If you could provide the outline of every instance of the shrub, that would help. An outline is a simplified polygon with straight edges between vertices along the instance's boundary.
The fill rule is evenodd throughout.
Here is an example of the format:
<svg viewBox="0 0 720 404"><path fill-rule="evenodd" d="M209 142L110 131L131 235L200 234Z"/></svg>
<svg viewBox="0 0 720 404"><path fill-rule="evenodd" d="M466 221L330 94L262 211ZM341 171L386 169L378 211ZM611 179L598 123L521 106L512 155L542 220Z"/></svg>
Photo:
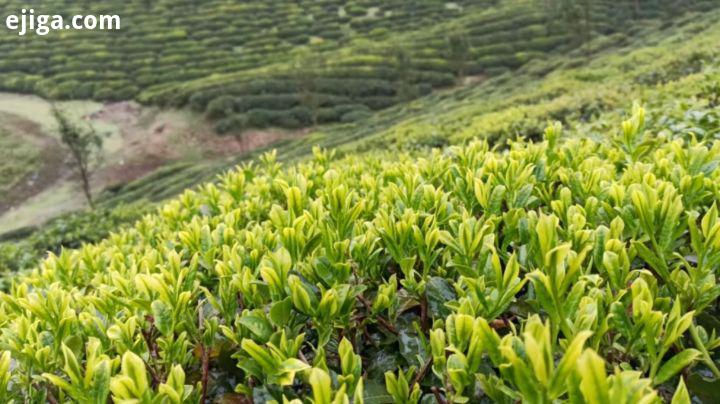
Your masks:
<svg viewBox="0 0 720 404"><path fill-rule="evenodd" d="M275 111L263 109L253 109L246 112L247 125L251 127L259 128L263 128L274 125L284 113L279 111Z"/></svg>
<svg viewBox="0 0 720 404"><path fill-rule="evenodd" d="M273 152L194 191L189 191L138 223L100 243L51 256L0 297L0 400L38 402L64 400L178 402L220 397L234 387L233 400L324 403L377 401L379 384L393 402L558 402L659 402L663 397L689 403L695 377L680 377L697 366L704 375L720 376L712 355L720 345L711 318L717 314L720 221L717 208L720 150L717 142L675 139L646 132L644 111L640 108L611 135L593 138L564 135L559 124L550 125L536 142L510 142L504 151L480 141L412 156L389 151L334 160L332 153L315 149L314 159L283 168Z"/></svg>
<svg viewBox="0 0 720 404"><path fill-rule="evenodd" d="M340 117L346 114L354 112L363 112L370 113L371 111L367 105L361 104L345 104L343 105L339 105L334 108L334 110L337 116Z"/></svg>
<svg viewBox="0 0 720 404"><path fill-rule="evenodd" d="M7 274L29 269L36 265L48 252L58 254L64 249L75 249L81 247L83 243L96 242L106 237L113 231L119 231L123 226L128 225L151 211L148 204L141 202L137 202L126 205L120 205L113 208L100 208L92 211L68 214L52 220L36 230L29 229L29 234L22 234L16 239L10 239L0 240L0 274Z"/></svg>
<svg viewBox="0 0 720 404"><path fill-rule="evenodd" d="M215 125L215 130L218 134L222 135L226 134L230 132L237 132L247 128L247 119L246 115L242 114L235 114L219 120Z"/></svg>
<svg viewBox="0 0 720 404"><path fill-rule="evenodd" d="M366 111L361 110L359 111L354 111L348 112L342 115L340 119L340 122L346 123L368 119L372 114Z"/></svg>
<svg viewBox="0 0 720 404"><path fill-rule="evenodd" d="M256 95L251 95L241 96L237 98L236 107L239 112L255 109L286 110L291 109L300 103L300 96L297 94L260 94Z"/></svg>
<svg viewBox="0 0 720 404"><path fill-rule="evenodd" d="M228 95L223 95L218 97L211 100L206 106L205 111L206 116L210 119L217 119L225 117L231 115L236 109L236 97ZM198 102L196 97L195 102Z"/></svg>

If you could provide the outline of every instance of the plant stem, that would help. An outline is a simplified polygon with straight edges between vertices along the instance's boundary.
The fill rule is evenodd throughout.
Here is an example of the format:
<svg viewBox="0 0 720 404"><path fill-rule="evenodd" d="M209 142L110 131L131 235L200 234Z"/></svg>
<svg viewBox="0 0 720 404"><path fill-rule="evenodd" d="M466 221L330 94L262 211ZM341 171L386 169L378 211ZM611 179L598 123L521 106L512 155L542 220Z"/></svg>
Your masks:
<svg viewBox="0 0 720 404"><path fill-rule="evenodd" d="M52 393L53 392L48 391L47 394L47 398L46 396L47 401L51 404L59 404L57 400Z"/></svg>
<svg viewBox="0 0 720 404"><path fill-rule="evenodd" d="M698 336L696 325L692 324L689 328L693 341L697 348L701 353L706 364L710 369L713 373L717 379L720 379L720 371L715 364L707 350L705 346L700 339L699 334Z"/></svg>
<svg viewBox="0 0 720 404"><path fill-rule="evenodd" d="M158 357L157 345L152 341L154 340L153 336L155 328L154 323L154 318L151 316L146 316L146 318L150 324L150 330L141 330L142 335L148 348L149 354L150 352L149 360L145 362L147 367L151 373L153 386L156 387L163 382L163 378L158 373L156 366L156 361Z"/></svg>
<svg viewBox="0 0 720 404"><path fill-rule="evenodd" d="M425 291L420 297L421 319L421 324L423 332L427 333L430 327L428 323L428 303Z"/></svg>
<svg viewBox="0 0 720 404"><path fill-rule="evenodd" d="M427 373L433 361L432 357L429 357L423 365L415 377L411 386L411 388L416 384L421 384L419 383L423 380Z"/></svg>
<svg viewBox="0 0 720 404"><path fill-rule="evenodd" d="M202 392L201 403L205 404L207 401L208 388L209 374L209 359L210 353L208 348L205 344L203 340L204 317L204 313L200 302L198 302L198 318L199 328L202 368L202 374L201 378Z"/></svg>
<svg viewBox="0 0 720 404"><path fill-rule="evenodd" d="M298 355L302 361L309 365L310 365L310 363L302 351L303 350L299 350L298 353Z"/></svg>
<svg viewBox="0 0 720 404"><path fill-rule="evenodd" d="M433 386L431 389L434 396L439 404L448 404L448 401L444 398L442 396L437 386Z"/></svg>
<svg viewBox="0 0 720 404"><path fill-rule="evenodd" d="M202 394L201 403L206 403L207 401L208 390L209 374L209 351L205 345L201 345L202 357L202 381L201 379L202 387Z"/></svg>
<svg viewBox="0 0 720 404"><path fill-rule="evenodd" d="M380 324L389 331L397 336L399 334L396 328L386 319L382 316L378 314L374 317L377 321ZM361 303L363 303L368 311L369 313L371 310L371 305L369 301L362 295L358 295L357 298ZM369 318L373 318L370 315Z"/></svg>

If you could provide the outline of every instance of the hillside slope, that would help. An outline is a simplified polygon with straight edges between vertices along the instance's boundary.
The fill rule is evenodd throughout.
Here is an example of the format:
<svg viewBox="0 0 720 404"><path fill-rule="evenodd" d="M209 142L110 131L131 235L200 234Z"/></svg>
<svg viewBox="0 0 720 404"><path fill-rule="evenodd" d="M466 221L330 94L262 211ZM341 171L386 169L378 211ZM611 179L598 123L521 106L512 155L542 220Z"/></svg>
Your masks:
<svg viewBox="0 0 720 404"><path fill-rule="evenodd" d="M644 20L659 18L668 21L688 11L703 11L718 8L714 1L679 2L667 0L568 2L556 0L410 1L386 1L366 0L350 2L308 0L297 2L254 2L238 4L226 0L141 2L116 1L80 4L64 0L44 0L35 5L40 13L118 14L123 18L121 31L67 31L21 37L8 33L0 38L0 50L7 56L0 64L0 90L35 93L50 99L138 100L158 105L189 107L217 121L216 129L222 133L269 126L296 128L323 123L362 120L371 113L468 80L482 80L522 66L536 59L578 48L598 34L613 35L615 41L634 34L633 27ZM0 3L2 15L17 14L24 3L10 0Z"/></svg>
<svg viewBox="0 0 720 404"><path fill-rule="evenodd" d="M250 148L282 140L284 136L293 136L291 132L265 131L261 134L250 134L243 140L216 136L211 127L199 115L184 111L143 107L133 102L103 103L83 101L68 101L55 104L83 126L90 125L102 136L103 146L96 163L92 167L92 187L96 194L119 187L150 174L157 176L181 164L203 167L224 162ZM32 226L40 226L59 215L84 209L87 203L82 195L76 191L77 180L70 151L61 143L51 111L52 103L39 97L0 92L0 135L10 151L3 155L0 185L0 235ZM166 190L165 197L174 196L188 185ZM187 173L188 182L194 177Z"/></svg>
<svg viewBox="0 0 720 404"><path fill-rule="evenodd" d="M704 381L690 369L705 366L720 377L711 354L718 345L712 320L720 290L714 279L720 252L717 201L720 196L720 144L716 140L645 132L644 110L638 110L618 129L599 140L563 135L559 124L547 128L542 143L514 142L507 151L492 151L485 141L416 156L382 153L331 161L331 154L318 150L313 160L284 168L268 153L256 167L246 166L225 175L217 186L210 184L184 194L138 224L100 243L51 257L0 297L1 365L14 364L0 392L38 402L95 397L101 402L110 391L115 400L197 400L201 396L261 402L315 396L315 402L331 403L322 395L361 397L385 383L389 396L365 396L369 402L413 402L423 394L447 400L545 400L615 396L618 388L633 392L624 403L688 394L677 375L684 368L692 395L704 395ZM412 392L401 386L409 380Z"/></svg>
<svg viewBox="0 0 720 404"><path fill-rule="evenodd" d="M568 128L588 136L615 126L636 99L651 106L647 125L663 124L653 128L666 130L670 127L679 132L695 128L711 133L718 133L718 112L708 103L712 98L712 91L704 91L718 81L716 39L720 34L716 20L720 15L716 11L689 15L670 24L661 20L648 20L632 27L636 34L619 43L611 38L601 36L586 43L589 53L582 50L535 61L520 69L485 81L447 90L376 113L361 122L318 127L302 138L286 140L273 145L282 161L305 160L314 145L337 149L340 153L389 148L410 151L444 146L474 137L486 138L495 144L520 136L538 138L549 119L561 120ZM136 219L122 204L148 200L155 202L171 197L196 184L212 180L217 173L240 162L255 159L269 148L262 148L230 161L184 161L171 164L140 180L109 189L97 198L102 211L91 218L107 217L95 225L93 231L85 235L89 219L82 213L60 218L28 236L25 232L13 235L15 241L0 243L0 267L14 269L25 268L48 250L59 252L62 246L72 247L108 234L121 218Z"/></svg>
<svg viewBox="0 0 720 404"><path fill-rule="evenodd" d="M166 203L153 214L99 242L51 256L32 271L15 278L7 292L0 294L0 387L0 399L66 402L82 398L176 402L212 399L240 402L436 402L714 402L720 379L717 270L720 259L720 226L717 203L720 198L720 60L717 47L720 27L717 11L690 15L671 24L650 20L625 47L602 48L602 39L587 44L598 47L591 58L583 51L538 62L478 85L439 93L375 114L361 123L326 127L279 147L287 162L270 152ZM311 144L338 145L337 152L318 147L306 158Z"/></svg>

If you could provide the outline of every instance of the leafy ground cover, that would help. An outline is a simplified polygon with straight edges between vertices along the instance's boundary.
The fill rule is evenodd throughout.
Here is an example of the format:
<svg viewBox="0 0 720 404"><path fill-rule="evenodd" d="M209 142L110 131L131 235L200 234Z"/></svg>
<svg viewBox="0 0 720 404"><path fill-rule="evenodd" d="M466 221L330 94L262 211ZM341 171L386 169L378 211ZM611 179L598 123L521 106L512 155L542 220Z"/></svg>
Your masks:
<svg viewBox="0 0 720 404"><path fill-rule="evenodd" d="M44 224L41 229L23 228L3 234L0 238L0 269L9 273L15 273L36 266L39 260L44 257L50 252L58 254L64 249L80 248L83 243L96 241L107 237L111 232L118 231L141 218L145 214L151 212L151 205L145 202L136 202L132 204L116 204L111 208L103 207L87 212L83 211L58 217Z"/></svg>
<svg viewBox="0 0 720 404"><path fill-rule="evenodd" d="M481 140L418 156L377 154L333 159L332 153L317 149L313 160L284 167L271 153L224 176L220 182L187 192L132 228L99 243L49 257L37 270L15 281L9 293L0 295L0 346L5 375L1 380L3 398L64 401L82 398L174 402L212 397L232 400L334 402L498 401L653 402L665 399L686 402L705 393L703 385L720 374L713 358L719 345L715 317L719 292L715 273L720 257L718 209L720 144L713 138L661 134L645 130L645 111L637 106L632 116L600 140L564 135L560 124L550 125L539 142L511 142L506 150L493 149Z"/></svg>
<svg viewBox="0 0 720 404"><path fill-rule="evenodd" d="M476 85L445 91L373 115L362 122L320 128L306 137L279 144L280 155L251 153L252 160L208 183L187 191L128 229L110 232L145 206L115 211L111 207L147 196L170 197L193 182L210 180L223 164L178 165L104 194L103 218L77 215L27 239L45 249L70 229L72 247L108 234L106 240L56 252L36 267L9 280L0 298L0 401L59 402L87 401L178 402L211 399L221 402L520 402L715 402L720 374L717 270L720 259L718 210L720 157L718 103L717 11L666 22L652 20L622 47L601 37L586 44L596 50L531 63ZM316 149L307 157L313 144L338 147L337 152ZM627 109L636 98L649 108Z"/></svg>

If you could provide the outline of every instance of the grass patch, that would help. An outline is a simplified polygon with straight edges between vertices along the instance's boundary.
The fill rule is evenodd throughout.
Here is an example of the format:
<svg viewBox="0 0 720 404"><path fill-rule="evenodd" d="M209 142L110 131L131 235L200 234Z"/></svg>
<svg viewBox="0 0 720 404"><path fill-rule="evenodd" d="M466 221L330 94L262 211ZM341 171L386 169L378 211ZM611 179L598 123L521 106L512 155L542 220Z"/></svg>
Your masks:
<svg viewBox="0 0 720 404"><path fill-rule="evenodd" d="M3 124L1 116L0 118L0 150L3 150L3 157L0 161L0 203L8 196L7 193L24 181L32 180L31 176L39 167L40 149L32 142L30 142L20 134L14 133L14 129Z"/></svg>

